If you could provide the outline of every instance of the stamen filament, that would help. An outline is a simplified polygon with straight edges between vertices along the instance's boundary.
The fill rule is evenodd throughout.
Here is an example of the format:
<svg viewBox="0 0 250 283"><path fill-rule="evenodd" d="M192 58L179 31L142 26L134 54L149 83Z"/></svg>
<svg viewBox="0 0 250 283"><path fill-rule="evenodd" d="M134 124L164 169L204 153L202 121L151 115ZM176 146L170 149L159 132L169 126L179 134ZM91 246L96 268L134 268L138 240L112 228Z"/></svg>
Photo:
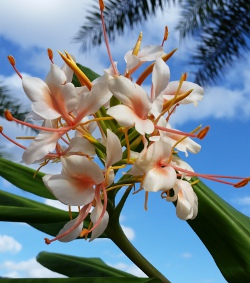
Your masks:
<svg viewBox="0 0 250 283"><path fill-rule="evenodd" d="M55 132L66 132L72 129L73 128L72 126L61 128L50 128L36 125L25 122L17 119L13 117L9 110L5 110L5 118L9 121L15 121L15 122L26 126L32 128L40 130Z"/></svg>
<svg viewBox="0 0 250 283"><path fill-rule="evenodd" d="M0 134L8 140L17 146L25 150L26 150L26 147L18 143L3 133L3 129L0 125Z"/></svg>
<svg viewBox="0 0 250 283"><path fill-rule="evenodd" d="M18 76L22 79L22 75L21 74L17 69L15 65L16 63L14 57L11 55L10 55L7 57L10 63Z"/></svg>
<svg viewBox="0 0 250 283"><path fill-rule="evenodd" d="M119 73L116 67L112 58L112 57L110 49L107 35L106 30L103 11L104 10L104 6L103 1L99 1L100 5L101 18L103 33L104 38L106 46L107 52L108 52L108 56L110 60L113 70L116 76L119 76Z"/></svg>
<svg viewBox="0 0 250 283"><path fill-rule="evenodd" d="M155 126L156 129L171 133L181 135L183 135L187 137L192 137L194 138L198 136L196 134L184 132L177 130L167 128L156 125Z"/></svg>

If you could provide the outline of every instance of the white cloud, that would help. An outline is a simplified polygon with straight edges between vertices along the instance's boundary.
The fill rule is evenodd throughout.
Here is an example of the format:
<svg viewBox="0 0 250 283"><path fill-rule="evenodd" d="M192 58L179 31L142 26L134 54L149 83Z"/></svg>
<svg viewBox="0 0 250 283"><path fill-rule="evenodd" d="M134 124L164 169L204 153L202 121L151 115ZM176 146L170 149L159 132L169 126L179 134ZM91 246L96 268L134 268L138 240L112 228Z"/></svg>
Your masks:
<svg viewBox="0 0 250 283"><path fill-rule="evenodd" d="M133 264L127 264L120 262L119 262L115 264L111 264L109 263L107 264L113 267L121 270L134 275L140 277L146 277L148 276L135 265Z"/></svg>
<svg viewBox="0 0 250 283"><path fill-rule="evenodd" d="M130 227L126 227L128 226L121 225L122 228L125 234L130 241L132 241L135 237L135 231Z"/></svg>
<svg viewBox="0 0 250 283"><path fill-rule="evenodd" d="M17 253L22 249L22 245L12 237L5 235L0 235L0 253L10 252L13 253Z"/></svg>
<svg viewBox="0 0 250 283"><path fill-rule="evenodd" d="M1 264L0 263L0 268L5 271L5 274L2 275L8 277L23 278L47 278L66 277L62 275L54 272L53 272L39 264L36 260L37 259L33 258L26 261L16 262L10 261L6 261Z"/></svg>
<svg viewBox="0 0 250 283"><path fill-rule="evenodd" d="M244 86L244 89L239 89L231 90L224 87L211 87L207 90L203 100L199 104L197 108L192 105L180 105L177 109L176 113L173 114L170 121L172 125L179 125L183 124L188 121L200 121L207 118L224 119L233 119L236 117L239 119L243 119L250 118L250 93L244 90L247 86L247 82Z"/></svg>
<svg viewBox="0 0 250 283"><path fill-rule="evenodd" d="M235 202L240 205L250 205L250 197L248 196L246 197L244 197L235 199Z"/></svg>
<svg viewBox="0 0 250 283"><path fill-rule="evenodd" d="M187 252L183 253L180 255L181 258L188 259L192 257L192 254Z"/></svg>

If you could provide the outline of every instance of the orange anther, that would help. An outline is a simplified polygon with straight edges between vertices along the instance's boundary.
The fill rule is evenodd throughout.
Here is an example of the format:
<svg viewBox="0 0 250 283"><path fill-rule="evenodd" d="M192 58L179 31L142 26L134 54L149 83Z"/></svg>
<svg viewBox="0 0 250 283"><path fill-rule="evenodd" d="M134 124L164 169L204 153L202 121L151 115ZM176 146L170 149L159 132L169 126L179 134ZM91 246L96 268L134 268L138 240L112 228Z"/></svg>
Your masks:
<svg viewBox="0 0 250 283"><path fill-rule="evenodd" d="M48 56L51 61L52 63L53 61L53 52L49 47L47 50Z"/></svg>
<svg viewBox="0 0 250 283"><path fill-rule="evenodd" d="M83 229L80 234L79 237L84 237L88 235L89 231L88 229Z"/></svg>
<svg viewBox="0 0 250 283"><path fill-rule="evenodd" d="M0 134L3 130L3 128L0 124Z"/></svg>
<svg viewBox="0 0 250 283"><path fill-rule="evenodd" d="M168 37L169 31L168 33L168 28L169 27L165 26L164 39L164 41L166 41Z"/></svg>
<svg viewBox="0 0 250 283"><path fill-rule="evenodd" d="M5 110L4 113L6 120L11 121L13 121L13 117L10 111L9 110Z"/></svg>
<svg viewBox="0 0 250 283"><path fill-rule="evenodd" d="M49 239L48 238L44 238L46 244L49 245L51 243Z"/></svg>
<svg viewBox="0 0 250 283"><path fill-rule="evenodd" d="M234 185L235 188L239 188L243 187L248 184L248 183L250 180L250 178L246 178L241 181L235 184Z"/></svg>
<svg viewBox="0 0 250 283"><path fill-rule="evenodd" d="M105 8L104 1L103 0L99 0L100 11L101 10L102 12Z"/></svg>
<svg viewBox="0 0 250 283"><path fill-rule="evenodd" d="M197 138L202 139L205 137L210 128L211 127L207 126L205 128L200 131L197 135Z"/></svg>
<svg viewBox="0 0 250 283"><path fill-rule="evenodd" d="M11 55L10 55L7 57L11 65L14 67L16 63L14 57Z"/></svg>

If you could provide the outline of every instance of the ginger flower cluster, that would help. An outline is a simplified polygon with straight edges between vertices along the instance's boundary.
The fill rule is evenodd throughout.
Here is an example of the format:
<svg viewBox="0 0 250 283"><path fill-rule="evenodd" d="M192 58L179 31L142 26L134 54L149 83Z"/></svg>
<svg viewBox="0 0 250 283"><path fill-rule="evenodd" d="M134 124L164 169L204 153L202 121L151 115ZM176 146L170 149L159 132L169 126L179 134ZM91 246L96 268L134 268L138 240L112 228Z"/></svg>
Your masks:
<svg viewBox="0 0 250 283"><path fill-rule="evenodd" d="M176 204L176 213L179 218L185 220L194 219L198 212L198 199L192 187L192 177L200 177L240 187L248 182L249 178L234 178L241 180L236 184L222 180L227 176L198 174L188 164L178 157L178 152L197 154L202 147L193 139L203 139L210 127L201 128L200 126L190 133L171 128L171 119L175 112L181 110L178 106L192 103L195 107L203 98L204 92L203 88L187 80L187 75L183 73L179 81L170 81L170 70L166 62L176 51L164 52L163 45L167 38L167 28L162 45L151 45L141 48L142 33L134 48L125 54L126 67L124 73L120 72L110 53L106 35L103 14L103 8L101 4L101 12L104 34L111 65L102 75L91 82L75 61L74 57L66 53L60 54L65 63L62 68L54 64L52 50L48 50L51 63L49 72L44 81L34 77L22 77L16 68L14 58L9 56L10 62L22 80L23 88L31 103L31 111L27 118L34 120L32 124L15 119L7 109L5 113L6 119L39 130L37 136L33 138L29 146L25 147L5 135L2 126L0 131L2 135L24 149L22 160L27 165L37 163L42 167L49 163L61 162L61 173L44 175L43 181L48 190L61 202L69 206L79 206L79 215L67 223L53 240L46 239L46 244L56 240L67 242L81 236L91 235L90 241L100 236L105 230L109 221L107 206L110 191L139 185L137 192L145 191L145 207L147 210L147 200L150 192L160 192L161 198ZM136 80L132 80L133 73L146 62L150 62ZM142 86L147 77L151 77L151 90L148 94ZM83 222L90 213L91 226L84 228ZM73 73L77 78L81 86L77 87L72 83Z"/></svg>

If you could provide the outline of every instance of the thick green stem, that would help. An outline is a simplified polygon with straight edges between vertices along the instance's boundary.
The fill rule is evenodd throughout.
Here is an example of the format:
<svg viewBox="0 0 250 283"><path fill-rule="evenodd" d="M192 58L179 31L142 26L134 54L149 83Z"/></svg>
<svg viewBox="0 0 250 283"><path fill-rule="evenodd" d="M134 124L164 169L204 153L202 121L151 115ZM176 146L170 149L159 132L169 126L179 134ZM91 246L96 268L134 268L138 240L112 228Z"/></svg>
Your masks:
<svg viewBox="0 0 250 283"><path fill-rule="evenodd" d="M107 228L105 232L106 235L122 250L124 254L140 268L148 277L152 278L158 278L164 283L170 283L170 281L159 272L150 262L145 259L131 243L126 236L123 231L119 223L110 221L110 223Z"/></svg>

